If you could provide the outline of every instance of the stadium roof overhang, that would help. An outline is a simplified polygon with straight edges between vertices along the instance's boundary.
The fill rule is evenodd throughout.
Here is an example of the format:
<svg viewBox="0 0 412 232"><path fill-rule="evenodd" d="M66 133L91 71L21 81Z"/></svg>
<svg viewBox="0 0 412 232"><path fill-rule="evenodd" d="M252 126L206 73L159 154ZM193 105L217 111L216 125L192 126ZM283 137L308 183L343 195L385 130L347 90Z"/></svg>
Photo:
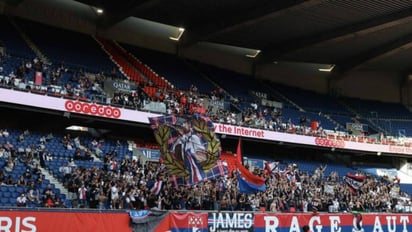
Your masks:
<svg viewBox="0 0 412 232"><path fill-rule="evenodd" d="M62 22L66 23L64 27L85 32L98 34L131 44L190 57L198 50L209 51L208 59L215 57L225 62L221 57L225 57L253 65L255 70L264 65L294 64L298 65L313 65L314 70L327 70L333 66L334 77L340 78L339 73L355 70L366 70L389 71L404 73L410 70L412 34L412 2L399 0L395 0L388 4L371 0L353 1L290 0L276 1L261 0L195 1L128 0L120 1L88 0L67 1L25 0L4 0L1 10L5 14L14 15L45 23ZM34 9L42 9L59 12L59 14L47 14L48 20L30 12L40 12ZM96 13L96 9L102 9L104 13ZM81 22L83 25L67 25ZM52 21L49 17L56 17ZM90 28L85 29L84 24Z"/></svg>

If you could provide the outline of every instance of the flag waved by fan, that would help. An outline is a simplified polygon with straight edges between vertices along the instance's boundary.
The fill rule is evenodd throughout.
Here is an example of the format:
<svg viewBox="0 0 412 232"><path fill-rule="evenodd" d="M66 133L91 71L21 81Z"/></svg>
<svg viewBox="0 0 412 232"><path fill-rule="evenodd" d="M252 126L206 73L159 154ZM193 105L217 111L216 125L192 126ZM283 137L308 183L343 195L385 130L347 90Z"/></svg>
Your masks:
<svg viewBox="0 0 412 232"><path fill-rule="evenodd" d="M242 164L243 162L242 152L241 145L241 138L239 137L236 157L237 155L238 186L241 193L245 193L249 194L254 193L261 191L261 192L266 191L266 188L265 179L262 177L255 175L251 172Z"/></svg>
<svg viewBox="0 0 412 232"><path fill-rule="evenodd" d="M168 170L169 174L178 178L183 178L189 184L195 184L204 180L208 179L212 176L215 178L222 174L219 173L227 174L227 168L217 174L210 175L211 171L215 169L215 167L222 168L219 162L221 149L220 142L214 132L213 124L208 118L198 115L194 115L188 118L180 117L172 115L149 118L154 134L156 140L160 146L160 150L164 164Z"/></svg>
<svg viewBox="0 0 412 232"><path fill-rule="evenodd" d="M364 177L366 176L353 174L348 173L349 174L345 174L347 175L343 177L344 182L348 185L352 193L353 194L357 194L358 191L362 186L366 178Z"/></svg>

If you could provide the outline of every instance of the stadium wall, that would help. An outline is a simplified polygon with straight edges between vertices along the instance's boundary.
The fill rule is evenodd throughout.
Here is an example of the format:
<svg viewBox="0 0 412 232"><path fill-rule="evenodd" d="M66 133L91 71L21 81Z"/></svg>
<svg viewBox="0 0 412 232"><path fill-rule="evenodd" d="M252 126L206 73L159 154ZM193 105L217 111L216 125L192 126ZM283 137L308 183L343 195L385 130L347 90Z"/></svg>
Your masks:
<svg viewBox="0 0 412 232"><path fill-rule="evenodd" d="M303 64L298 68L295 67L299 64L289 64L280 62L277 64L265 65L261 66L256 70L256 74L259 78L268 80L286 85L293 86L323 94L327 94L329 92L328 87L328 76L331 73L323 72L319 72L315 65L307 65Z"/></svg>
<svg viewBox="0 0 412 232"><path fill-rule="evenodd" d="M3 1L0 1L0 15L4 14L4 9L6 5L7 4Z"/></svg>
<svg viewBox="0 0 412 232"><path fill-rule="evenodd" d="M260 78L270 80L275 82L293 86L323 94L328 94L333 90L337 95L342 96L358 98L370 100L377 100L385 102L390 102L401 103L401 81L403 77L399 73L389 72L355 71L348 72L340 76L340 74L333 74L326 72L320 73L314 65L303 65L299 69L295 68L297 64L292 65L284 64L280 63L263 66L257 70L257 74ZM329 80L337 80L330 83Z"/></svg>
<svg viewBox="0 0 412 232"><path fill-rule="evenodd" d="M133 17L129 17L125 19L108 28L99 28L97 34L102 37L124 43L129 44L136 46L163 52L171 54L176 54L176 49L177 43L169 38L169 36L176 34L176 27L150 21Z"/></svg>
<svg viewBox="0 0 412 232"><path fill-rule="evenodd" d="M384 102L388 102L401 103L401 90L400 92L401 81L402 77L398 73L384 72L376 72L358 71L354 71L346 74L340 78L338 82L335 83L334 87L339 90L340 95L357 98L373 100L379 100Z"/></svg>
<svg viewBox="0 0 412 232"><path fill-rule="evenodd" d="M248 75L254 75L254 64L255 60L246 56L250 51L238 47L221 45L217 44L201 42L191 47L185 48L179 50L179 55L188 59L197 61L203 63L209 64L224 69L234 70L235 72Z"/></svg>

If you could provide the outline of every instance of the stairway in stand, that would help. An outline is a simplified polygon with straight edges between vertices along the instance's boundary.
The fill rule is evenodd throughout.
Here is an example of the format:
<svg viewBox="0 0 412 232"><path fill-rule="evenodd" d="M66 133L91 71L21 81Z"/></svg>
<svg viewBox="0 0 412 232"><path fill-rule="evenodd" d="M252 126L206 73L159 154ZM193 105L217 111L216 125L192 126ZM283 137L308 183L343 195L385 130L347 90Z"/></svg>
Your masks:
<svg viewBox="0 0 412 232"><path fill-rule="evenodd" d="M50 62L46 55L42 52L41 51L37 46L16 23L14 20L10 20L11 23L19 33L20 35L27 44L33 51L36 55L42 62L46 64L50 64Z"/></svg>
<svg viewBox="0 0 412 232"><path fill-rule="evenodd" d="M138 84L141 83L145 84L148 82L147 78L142 75L136 68L133 64L132 64L120 54L118 50L115 46L114 47L112 42L96 37L93 38L101 45L101 46L104 51L108 54L110 58L118 67L121 73L126 76L129 80L134 82Z"/></svg>
<svg viewBox="0 0 412 232"><path fill-rule="evenodd" d="M155 97L155 95L158 91L158 89L173 89L173 85L164 78L160 76L155 72L151 68L144 64L132 54L126 50L114 41L109 41L98 37L93 37L100 45L104 51L108 54L110 58L117 66L122 74L126 76L129 80L135 82L137 85L142 84L145 86L143 89L145 93L152 97Z"/></svg>
<svg viewBox="0 0 412 232"><path fill-rule="evenodd" d="M44 174L45 178L46 179L50 180L50 184L54 184L54 186L58 189L59 189L61 194L65 194L67 198L68 196L68 191L64 185L60 182L46 169L39 166L40 171L41 169L42 174Z"/></svg>
<svg viewBox="0 0 412 232"><path fill-rule="evenodd" d="M148 66L142 62L131 53L129 52L116 42L115 41L111 41L113 45L113 47L117 48L117 51L124 57L146 77L156 86L160 88L170 88L172 87L171 83L164 78L159 75L153 70Z"/></svg>

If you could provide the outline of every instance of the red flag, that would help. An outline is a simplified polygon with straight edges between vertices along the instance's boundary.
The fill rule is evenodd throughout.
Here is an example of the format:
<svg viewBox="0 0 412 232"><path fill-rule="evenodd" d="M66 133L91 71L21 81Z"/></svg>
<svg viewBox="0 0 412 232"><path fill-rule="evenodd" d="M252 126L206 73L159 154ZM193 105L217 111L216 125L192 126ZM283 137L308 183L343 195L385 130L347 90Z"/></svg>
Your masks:
<svg viewBox="0 0 412 232"><path fill-rule="evenodd" d="M236 153L237 161L239 164L243 164L243 159L241 151L241 137L239 137L238 142L237 151Z"/></svg>
<svg viewBox="0 0 412 232"><path fill-rule="evenodd" d="M365 178L365 176L361 175L356 175L348 173L347 175L343 177L344 180L347 185L349 186L352 193L352 194L356 194L358 189L360 189L364 182Z"/></svg>
<svg viewBox="0 0 412 232"><path fill-rule="evenodd" d="M241 137L239 137L237 151L237 163L238 171L240 172L240 176L246 180L246 181L258 186L265 184L265 179L261 177L257 176L252 173L246 168L243 166L242 161L243 161L241 147Z"/></svg>
<svg viewBox="0 0 412 232"><path fill-rule="evenodd" d="M259 186L265 184L265 180L263 177L257 176L252 173L245 167L241 164L238 163L238 169L240 173L240 176L246 180L247 181L255 185Z"/></svg>

